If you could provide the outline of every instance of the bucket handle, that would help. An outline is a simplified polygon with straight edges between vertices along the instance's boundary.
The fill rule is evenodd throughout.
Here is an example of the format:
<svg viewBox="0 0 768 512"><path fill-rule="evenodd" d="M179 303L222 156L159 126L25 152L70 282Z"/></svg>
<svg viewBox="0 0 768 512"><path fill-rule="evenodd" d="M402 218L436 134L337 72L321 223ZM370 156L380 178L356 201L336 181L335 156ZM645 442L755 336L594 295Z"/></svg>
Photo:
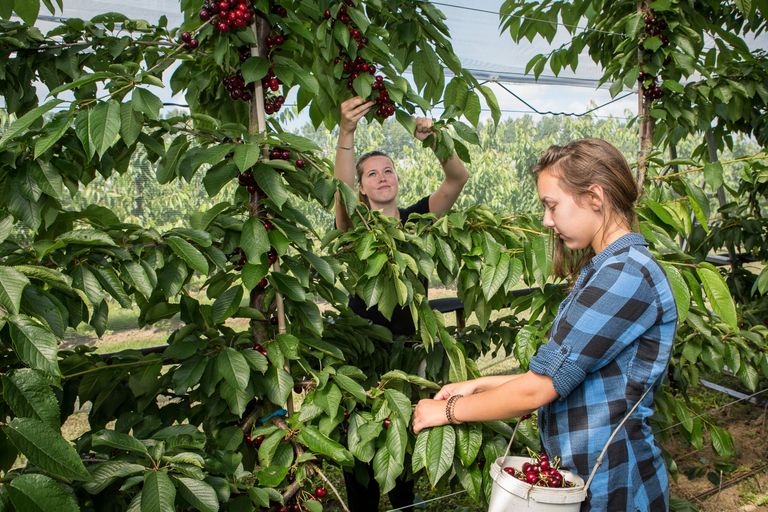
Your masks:
<svg viewBox="0 0 768 512"><path fill-rule="evenodd" d="M602 462L606 452L612 441L622 427L653 387L655 383L655 381L641 396L640 398L633 406L614 430L603 448L585 484L584 491L587 491L596 473ZM505 451L505 459L509 454L512 444L522 420L519 420L516 424L513 430L512 435Z"/></svg>

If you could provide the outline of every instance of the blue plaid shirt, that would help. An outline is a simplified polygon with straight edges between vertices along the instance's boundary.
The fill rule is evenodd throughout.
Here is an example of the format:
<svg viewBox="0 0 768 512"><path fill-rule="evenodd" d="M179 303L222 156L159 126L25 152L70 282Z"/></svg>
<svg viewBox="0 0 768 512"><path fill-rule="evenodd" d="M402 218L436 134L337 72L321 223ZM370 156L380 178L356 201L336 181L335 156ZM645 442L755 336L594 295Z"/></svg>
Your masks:
<svg viewBox="0 0 768 512"><path fill-rule="evenodd" d="M653 394L668 365L678 317L673 294L665 273L647 249L647 242L640 234L630 233L615 241L582 268L574 287L560 306L546 342L531 360L529 370L551 377L559 398L539 410L539 427L545 451L552 456L559 455L562 459L562 466L587 479L611 433L649 386L654 386L613 440L592 482L581 511L640 512L668 510L668 474L647 419L653 414Z"/></svg>

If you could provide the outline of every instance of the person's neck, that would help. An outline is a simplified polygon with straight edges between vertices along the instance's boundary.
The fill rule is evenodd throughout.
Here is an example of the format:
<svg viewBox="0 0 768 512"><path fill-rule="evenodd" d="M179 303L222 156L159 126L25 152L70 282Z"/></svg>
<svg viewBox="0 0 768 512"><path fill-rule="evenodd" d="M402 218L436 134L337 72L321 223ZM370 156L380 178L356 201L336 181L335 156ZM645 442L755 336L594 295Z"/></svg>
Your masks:
<svg viewBox="0 0 768 512"><path fill-rule="evenodd" d="M631 231L627 226L616 224L614 224L607 229L598 233L592 246L595 254L599 254L601 252L608 246L623 236L630 233Z"/></svg>
<svg viewBox="0 0 768 512"><path fill-rule="evenodd" d="M399 218L399 211L396 202L392 201L394 202L380 204L376 203L371 203L371 209L381 211L384 215L392 217Z"/></svg>

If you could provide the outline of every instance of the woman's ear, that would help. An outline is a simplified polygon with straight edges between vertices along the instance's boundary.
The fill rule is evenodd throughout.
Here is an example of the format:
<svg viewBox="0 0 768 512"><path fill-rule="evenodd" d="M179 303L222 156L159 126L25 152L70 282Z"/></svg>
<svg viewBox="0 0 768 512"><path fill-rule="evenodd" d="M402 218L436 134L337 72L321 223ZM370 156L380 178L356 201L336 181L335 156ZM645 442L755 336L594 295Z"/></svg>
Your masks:
<svg viewBox="0 0 768 512"><path fill-rule="evenodd" d="M597 184L591 184L588 190L589 205L594 211L598 211L602 210L604 201L604 191L601 185Z"/></svg>

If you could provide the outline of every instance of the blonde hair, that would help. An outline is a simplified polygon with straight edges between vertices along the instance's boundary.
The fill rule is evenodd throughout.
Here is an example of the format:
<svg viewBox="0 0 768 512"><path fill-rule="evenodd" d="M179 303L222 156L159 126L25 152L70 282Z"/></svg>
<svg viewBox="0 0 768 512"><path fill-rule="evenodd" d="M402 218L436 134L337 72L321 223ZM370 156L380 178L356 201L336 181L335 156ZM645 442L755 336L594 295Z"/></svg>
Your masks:
<svg viewBox="0 0 768 512"><path fill-rule="evenodd" d="M543 171L547 170L560 180L563 187L578 200L591 194L590 186L594 184L600 185L604 192L604 200L607 204L607 217L603 222L608 223L613 215L620 216L619 222L624 223L630 229L636 227L637 219L634 207L639 195L639 189L626 160L619 150L605 140L593 138L586 138L574 141L564 146L554 145L545 150L531 170L536 180ZM595 255L591 247L578 251L570 251L560 238L555 236L553 231L553 271L560 278L573 278L586 263Z"/></svg>

